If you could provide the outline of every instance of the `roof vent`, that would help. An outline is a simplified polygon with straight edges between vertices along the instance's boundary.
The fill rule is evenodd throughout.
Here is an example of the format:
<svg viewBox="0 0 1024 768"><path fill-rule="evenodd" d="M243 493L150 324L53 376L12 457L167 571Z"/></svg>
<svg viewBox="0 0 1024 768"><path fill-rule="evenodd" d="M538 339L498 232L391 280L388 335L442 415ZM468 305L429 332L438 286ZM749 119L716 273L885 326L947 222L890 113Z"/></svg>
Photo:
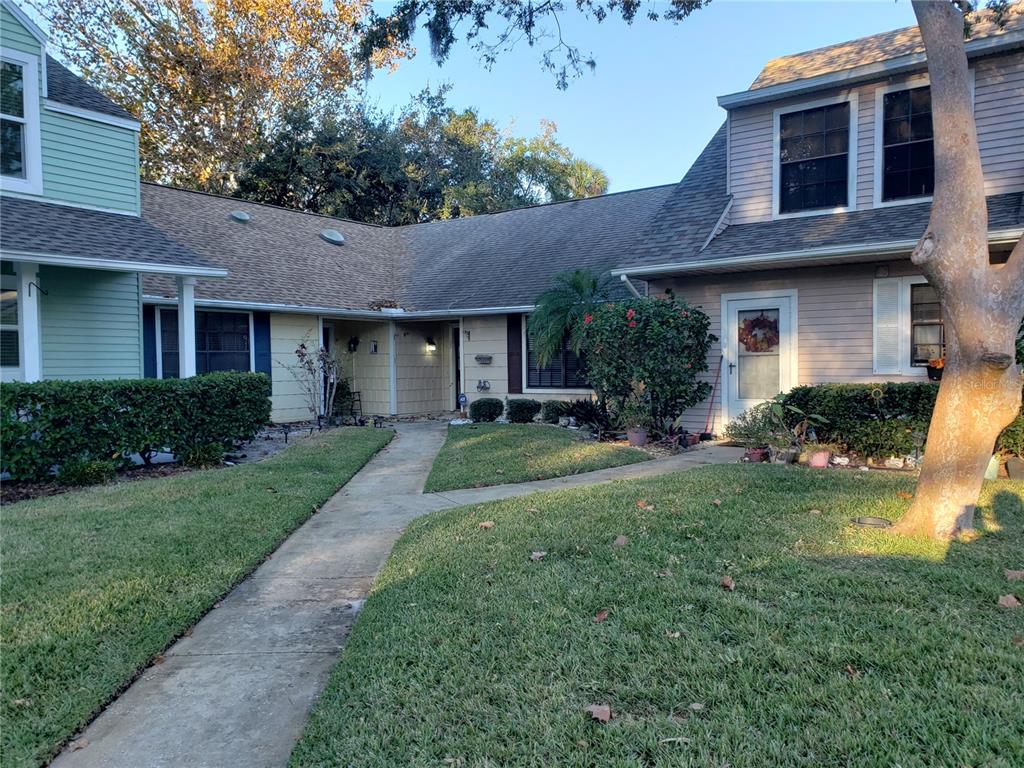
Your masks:
<svg viewBox="0 0 1024 768"><path fill-rule="evenodd" d="M328 228L321 230L320 237L327 242L334 245L343 245L345 241L344 236L337 230Z"/></svg>
<svg viewBox="0 0 1024 768"><path fill-rule="evenodd" d="M230 218L237 222L242 223L246 223L250 221L251 217L247 212L240 210L235 210L230 213Z"/></svg>

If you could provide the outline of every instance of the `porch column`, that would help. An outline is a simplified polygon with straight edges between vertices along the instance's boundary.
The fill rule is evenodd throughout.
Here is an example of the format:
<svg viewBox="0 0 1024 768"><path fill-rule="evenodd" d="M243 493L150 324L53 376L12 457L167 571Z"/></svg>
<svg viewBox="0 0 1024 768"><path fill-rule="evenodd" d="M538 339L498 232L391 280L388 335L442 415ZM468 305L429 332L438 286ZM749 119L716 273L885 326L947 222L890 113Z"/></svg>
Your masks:
<svg viewBox="0 0 1024 768"><path fill-rule="evenodd" d="M388 352L389 358L389 405L390 415L396 415L398 410L397 379L397 346L398 342L397 323L392 319L389 323L389 332L390 340Z"/></svg>
<svg viewBox="0 0 1024 768"><path fill-rule="evenodd" d="M23 262L18 266L18 303L20 339L19 352L23 380L27 382L39 381L42 377L41 366L40 295L38 272L38 264Z"/></svg>
<svg viewBox="0 0 1024 768"><path fill-rule="evenodd" d="M177 280L178 306L178 338L179 360L179 377L184 378L196 376L195 298L196 278L179 276Z"/></svg>

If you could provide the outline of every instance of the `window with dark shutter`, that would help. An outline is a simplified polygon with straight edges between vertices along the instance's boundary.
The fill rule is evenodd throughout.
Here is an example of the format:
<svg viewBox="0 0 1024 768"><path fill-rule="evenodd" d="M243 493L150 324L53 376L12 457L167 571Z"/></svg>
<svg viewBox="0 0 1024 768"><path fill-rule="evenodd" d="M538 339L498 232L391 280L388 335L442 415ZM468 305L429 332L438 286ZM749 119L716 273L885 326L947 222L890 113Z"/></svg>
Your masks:
<svg viewBox="0 0 1024 768"><path fill-rule="evenodd" d="M568 337L563 341L562 350L544 367L540 366L529 334L527 334L527 387L532 388L556 388L568 389L589 388L589 382L586 377L585 362L582 356L577 356L571 349Z"/></svg>

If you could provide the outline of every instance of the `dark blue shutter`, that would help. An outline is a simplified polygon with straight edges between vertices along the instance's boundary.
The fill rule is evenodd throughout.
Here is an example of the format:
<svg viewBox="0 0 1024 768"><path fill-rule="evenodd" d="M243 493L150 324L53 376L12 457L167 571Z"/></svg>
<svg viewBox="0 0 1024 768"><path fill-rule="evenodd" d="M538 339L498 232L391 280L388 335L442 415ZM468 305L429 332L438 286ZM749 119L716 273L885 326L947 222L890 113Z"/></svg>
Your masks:
<svg viewBox="0 0 1024 768"><path fill-rule="evenodd" d="M155 307L151 305L143 305L142 311L143 331L143 348L144 378L156 378L157 373L156 356L156 338Z"/></svg>
<svg viewBox="0 0 1024 768"><path fill-rule="evenodd" d="M255 372L264 373L272 379L272 367L270 341L270 314L266 312L253 312L253 319Z"/></svg>

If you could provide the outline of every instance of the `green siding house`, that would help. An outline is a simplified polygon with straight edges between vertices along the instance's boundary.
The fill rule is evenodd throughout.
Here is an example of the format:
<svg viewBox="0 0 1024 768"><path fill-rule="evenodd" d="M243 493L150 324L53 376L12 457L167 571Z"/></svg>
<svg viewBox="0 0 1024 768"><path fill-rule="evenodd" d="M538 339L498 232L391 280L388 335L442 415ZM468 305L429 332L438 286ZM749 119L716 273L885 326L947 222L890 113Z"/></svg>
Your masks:
<svg viewBox="0 0 1024 768"><path fill-rule="evenodd" d="M0 235L0 381L45 379L136 378L144 375L142 307L142 277L145 273L172 276L183 284L182 302L188 304L191 283L197 276L215 277L227 274L159 232L141 218L137 120L47 55L47 37L15 3L3 0L0 6ZM187 322L182 335L192 331Z"/></svg>

